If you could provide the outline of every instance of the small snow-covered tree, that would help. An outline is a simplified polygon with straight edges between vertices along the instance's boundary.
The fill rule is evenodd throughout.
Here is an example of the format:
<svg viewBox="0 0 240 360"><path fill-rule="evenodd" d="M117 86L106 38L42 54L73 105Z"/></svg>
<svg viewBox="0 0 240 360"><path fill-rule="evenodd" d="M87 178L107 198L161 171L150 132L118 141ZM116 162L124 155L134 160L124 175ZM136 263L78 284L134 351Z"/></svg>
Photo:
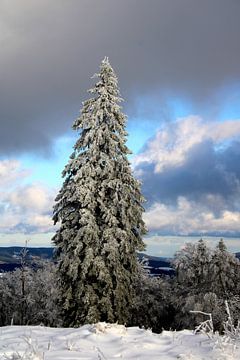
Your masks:
<svg viewBox="0 0 240 360"><path fill-rule="evenodd" d="M126 323L127 321L134 295L133 283L138 267L136 251L145 249L142 237L146 230L142 218L143 209L142 204L144 200L141 194L139 182L133 177L127 156L130 152L125 144L127 134L125 129L126 117L121 111L117 78L107 58L102 61L100 68L100 73L96 75L99 79L93 88L89 92L95 95L83 103L81 114L73 124L73 129L80 132L80 136L74 147L74 151L63 172L65 180L56 200L53 219L55 223L60 222L60 227L53 239L59 261L58 265L59 281L61 295L60 300L63 311L64 322L66 326L77 326L81 324L102 321Z"/></svg>
<svg viewBox="0 0 240 360"><path fill-rule="evenodd" d="M214 250L211 262L211 271L212 281L214 284L214 291L217 295L217 296L222 298L226 300L231 298L234 295L240 293L238 291L236 292L240 279L240 263L234 254L229 253L225 244L223 240L221 239Z"/></svg>
<svg viewBox="0 0 240 360"><path fill-rule="evenodd" d="M173 266L176 271L178 282L183 284L184 287L187 288L197 289L197 292L201 291L205 291L209 289L211 279L210 277L211 251L206 245L204 241L200 239L197 244L189 243L180 251L177 252L174 258L173 262Z"/></svg>
<svg viewBox="0 0 240 360"><path fill-rule="evenodd" d="M174 258L172 264L176 271L176 279L174 285L174 289L172 298L172 302L176 312L174 327L178 328L185 328L183 327L194 328L197 322L196 318L193 314L189 314L189 310L199 310L203 303L205 303L204 294L208 293L212 289L210 272L211 256L211 250L206 245L204 241L201 238L196 244L190 243L186 244L185 247L176 253Z"/></svg>

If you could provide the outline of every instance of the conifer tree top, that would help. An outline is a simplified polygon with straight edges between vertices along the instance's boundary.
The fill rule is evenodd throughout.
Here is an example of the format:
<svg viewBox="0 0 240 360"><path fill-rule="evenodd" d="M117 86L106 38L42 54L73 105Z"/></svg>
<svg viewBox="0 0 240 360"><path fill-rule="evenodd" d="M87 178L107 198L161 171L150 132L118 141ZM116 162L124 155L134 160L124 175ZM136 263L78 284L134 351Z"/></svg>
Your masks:
<svg viewBox="0 0 240 360"><path fill-rule="evenodd" d="M111 115L109 110L119 111L122 108L117 104L124 100L120 97L120 93L118 87L118 80L116 75L107 57L102 60L100 67L100 72L95 74L94 74L92 78L99 78L99 80L94 87L88 90L88 92L95 95L95 98L90 99L83 102L83 107L80 115L75 121L73 125L73 129L80 129L86 126L85 120L90 120L85 118L84 114L89 111L91 115L96 115L92 118L100 117L100 113L94 113L92 106L97 97L98 99L97 104L94 105L97 106L102 110L108 110L109 115ZM126 125L125 124L126 117L125 114L122 118L122 126Z"/></svg>

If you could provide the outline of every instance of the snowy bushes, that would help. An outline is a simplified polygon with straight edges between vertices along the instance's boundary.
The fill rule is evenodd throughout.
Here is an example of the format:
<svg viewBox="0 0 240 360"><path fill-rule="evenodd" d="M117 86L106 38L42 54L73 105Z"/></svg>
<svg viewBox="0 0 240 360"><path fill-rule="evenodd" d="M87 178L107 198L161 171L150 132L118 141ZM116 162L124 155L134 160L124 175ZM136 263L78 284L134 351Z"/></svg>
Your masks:
<svg viewBox="0 0 240 360"><path fill-rule="evenodd" d="M193 329L200 323L206 320L206 316L202 313L211 313L213 328L221 333L225 332L225 326L228 316L225 305L226 299L230 310L232 325L236 327L240 318L240 264L238 259L232 254L228 252L225 245L221 239L215 249L209 249L202 239L196 244L189 244L182 250L177 253L173 261L173 265L176 271L176 278L174 279L167 277L158 278L152 277L139 265L139 274L135 282L136 296L134 306L132 312L132 317L130 325L136 325L147 328L151 328L155 332L160 332L164 329ZM198 313L191 313L192 310Z"/></svg>
<svg viewBox="0 0 240 360"><path fill-rule="evenodd" d="M174 327L178 329L185 328L194 328L199 322L203 321L203 315L199 314L196 316L189 314L190 310L212 313L213 323L216 330L223 331L223 323L226 319L225 300L229 300L229 305L232 312L234 321L240 318L239 288L240 272L240 264L238 259L227 251L225 244L221 239L215 250L209 249L201 239L196 245L192 244L187 244L185 248L177 253L173 261L173 266L175 267L177 276L174 285L172 301L176 311L176 315L174 323Z"/></svg>
<svg viewBox="0 0 240 360"><path fill-rule="evenodd" d="M24 266L10 273L5 273L0 279L0 326L12 324L17 325L24 325L28 324L37 325L41 323L50 326L56 326L59 322L58 308L56 307L57 295L55 265L49 262L44 262L36 269Z"/></svg>
<svg viewBox="0 0 240 360"><path fill-rule="evenodd" d="M135 295L127 310L131 315L126 325L131 326L138 326L151 329L155 332L160 332L164 329L193 329L200 323L206 320L206 316L201 313L211 313L214 329L222 333L226 333L226 327L233 329L239 334L240 304L240 281L239 262L232 254L228 253L222 240L215 249L211 251L201 239L196 245L188 244L184 249L177 253L173 261L173 265L176 270L176 278L161 277L161 278L151 277L140 264L132 284ZM54 326L61 325L59 310L57 305L58 297L56 268L54 264L49 262L43 262L33 269L25 265L11 273L6 273L0 279L0 325L18 324L22 325L27 324L37 325L41 323L45 325ZM225 304L226 299L228 303L228 307L231 314L231 325L229 322ZM83 310L78 308L79 313ZM194 314L189 312L194 310Z"/></svg>
<svg viewBox="0 0 240 360"><path fill-rule="evenodd" d="M230 355L230 359L235 358L236 352L237 347L239 347L240 341L240 322L238 319L237 323L234 323L230 309L228 301L225 301L225 308L227 316L227 319L223 321L221 325L223 330L221 335L216 330L213 323L213 315L210 313L206 313L199 311L192 311L193 314L204 316L205 318L196 328L194 334L201 333L205 335L212 341L212 345L213 349L219 349L226 356ZM238 355L236 358L239 359Z"/></svg>

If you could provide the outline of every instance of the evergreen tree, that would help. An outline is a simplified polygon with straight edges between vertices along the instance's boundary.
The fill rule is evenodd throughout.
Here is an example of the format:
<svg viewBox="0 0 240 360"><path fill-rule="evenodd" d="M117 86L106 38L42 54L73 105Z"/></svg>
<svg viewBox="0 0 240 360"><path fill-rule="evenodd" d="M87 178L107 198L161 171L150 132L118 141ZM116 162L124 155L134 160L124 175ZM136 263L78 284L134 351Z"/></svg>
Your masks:
<svg viewBox="0 0 240 360"><path fill-rule="evenodd" d="M176 273L179 284L182 284L187 291L194 290L194 292L201 292L209 290L209 287L211 287L210 268L211 260L211 252L204 241L201 239L195 244L189 243L180 251L176 253L172 264L176 271Z"/></svg>
<svg viewBox="0 0 240 360"><path fill-rule="evenodd" d="M73 124L73 129L81 132L80 136L74 147L74 151L63 172L65 180L56 200L53 219L55 223L60 222L60 227L53 239L59 261L58 266L59 280L61 296L60 300L63 311L64 325L69 326L77 326L81 324L101 321L127 323L134 295L133 283L138 269L136 250L144 250L142 236L146 231L142 217L143 209L142 204L144 200L141 194L139 182L133 177L127 156L130 152L125 144L127 133L125 129L126 117L121 110L117 78L107 58L102 61L100 68L100 73L96 75L99 79L93 88L89 92L95 96L84 102L80 115Z"/></svg>
<svg viewBox="0 0 240 360"><path fill-rule="evenodd" d="M217 245L212 257L211 265L211 269L212 281L215 285L214 288L214 292L220 297L224 299L231 299L232 295L236 293L237 284L239 283L240 267L240 263L234 254L229 253L225 244L222 238Z"/></svg>

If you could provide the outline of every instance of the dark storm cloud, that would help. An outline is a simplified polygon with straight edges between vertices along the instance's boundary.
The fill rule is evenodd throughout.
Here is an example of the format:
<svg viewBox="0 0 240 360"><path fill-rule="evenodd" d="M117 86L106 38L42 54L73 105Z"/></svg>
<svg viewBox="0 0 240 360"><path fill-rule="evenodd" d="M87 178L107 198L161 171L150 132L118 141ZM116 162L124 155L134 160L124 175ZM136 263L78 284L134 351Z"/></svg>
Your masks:
<svg viewBox="0 0 240 360"><path fill-rule="evenodd" d="M239 162L240 158L240 141L234 141L233 143L221 152L219 153L218 157L218 161L222 163L225 170L230 173L234 174L239 181L240 181L240 166Z"/></svg>
<svg viewBox="0 0 240 360"><path fill-rule="evenodd" d="M175 206L180 196L199 204L203 203L216 215L224 209L233 210L240 210L238 200L240 193L240 169L239 164L240 146L240 142L236 142L220 152L215 150L212 142L208 141L203 142L193 146L190 150L184 163L178 166L166 168L163 172L157 173L154 172L154 164L142 164L137 170L142 170L141 180L143 183L143 192L147 200L147 208L157 202Z"/></svg>
<svg viewBox="0 0 240 360"><path fill-rule="evenodd" d="M107 55L118 73L123 96L128 99L128 112L136 96L158 91L160 99L165 93L184 94L204 103L220 88L227 83L240 81L240 53L239 30L240 2L236 0L181 0L177 1L161 0L67 0L36 1L28 0L13 0L8 2L4 1L0 3L0 38L1 48L0 71L0 149L1 153L42 149L47 149L53 138L62 134L69 129L79 109L81 101L87 97L86 91L91 83L89 77L95 72L102 58Z"/></svg>

